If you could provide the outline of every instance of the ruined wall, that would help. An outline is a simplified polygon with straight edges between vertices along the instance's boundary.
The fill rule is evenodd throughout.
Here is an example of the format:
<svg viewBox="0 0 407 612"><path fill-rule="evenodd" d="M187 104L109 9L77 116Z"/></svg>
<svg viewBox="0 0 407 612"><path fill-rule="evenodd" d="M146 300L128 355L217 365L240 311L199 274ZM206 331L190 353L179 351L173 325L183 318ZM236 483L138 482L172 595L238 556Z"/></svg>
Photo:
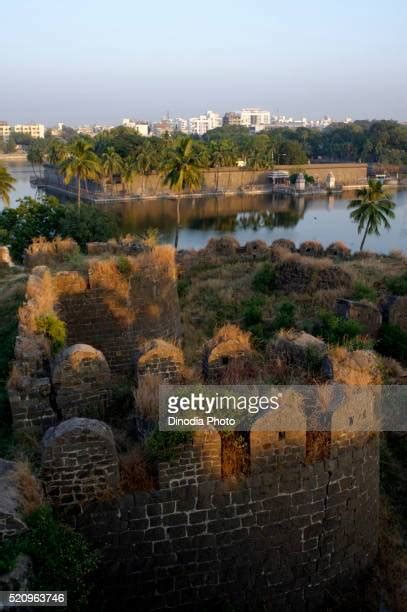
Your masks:
<svg viewBox="0 0 407 612"><path fill-rule="evenodd" d="M57 274L58 292L58 314L67 324L68 344L86 343L102 351L106 358L113 372L130 373L133 364L135 351L139 343L144 339L155 338L177 339L180 334L180 314L176 283L175 253L171 246L162 246L134 257L129 257L129 270L124 273L118 271L115 259L96 261L90 266L88 282L78 289L74 283L74 289L66 272L63 278Z"/></svg>
<svg viewBox="0 0 407 612"><path fill-rule="evenodd" d="M56 298L49 269L44 266L40 266L33 269L27 283L25 302L19 311L19 323L15 349L15 357L7 387L11 410L14 430L18 433L27 431L41 432L54 423L56 418L50 402L51 392L50 372L49 365L51 353L50 344L45 336L37 332L37 322L40 317L54 312Z"/></svg>
<svg viewBox="0 0 407 612"><path fill-rule="evenodd" d="M360 439L348 436L345 444L333 444L327 459L313 463L304 462L304 441L288 436L282 440L272 432L258 432L263 434L263 444L253 444L251 461L254 466L262 454L272 458L265 466L242 479L220 480L221 449L215 433L201 434L176 460L160 466L160 489L152 493L133 493L109 503L95 503L73 519L74 523L104 553L101 575L100 609L110 609L111 605L127 607L135 604L144 610L177 609L211 609L258 610L266 606L278 610L316 609L336 585L346 583L370 566L375 556L377 543L378 487L378 446L376 437Z"/></svg>

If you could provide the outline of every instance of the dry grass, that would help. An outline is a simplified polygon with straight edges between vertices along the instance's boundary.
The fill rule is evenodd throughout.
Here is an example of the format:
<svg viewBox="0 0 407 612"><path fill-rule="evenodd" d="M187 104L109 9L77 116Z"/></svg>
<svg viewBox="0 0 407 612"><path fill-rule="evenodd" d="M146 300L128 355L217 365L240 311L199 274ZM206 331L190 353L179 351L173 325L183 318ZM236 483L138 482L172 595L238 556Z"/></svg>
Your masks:
<svg viewBox="0 0 407 612"><path fill-rule="evenodd" d="M26 301L20 308L18 314L20 322L28 331L35 332L37 327L37 319L41 316L53 312L56 298L52 277L48 269L41 267L35 269L29 276L26 288Z"/></svg>
<svg viewBox="0 0 407 612"><path fill-rule="evenodd" d="M344 347L336 346L329 349L329 357L333 365L334 375L334 381L341 384L359 386L378 385L382 384L382 374L379 360L373 351L358 350L350 352Z"/></svg>
<svg viewBox="0 0 407 612"><path fill-rule="evenodd" d="M301 266L307 267L311 267L314 269L326 269L332 267L332 262L330 258L324 257L319 258L300 254L301 253L292 253L284 248L278 249L278 253L281 261L284 262L294 262Z"/></svg>
<svg viewBox="0 0 407 612"><path fill-rule="evenodd" d="M204 250L210 254L222 255L227 256L234 255L240 247L239 242L232 236L227 235L217 238L211 238L208 242Z"/></svg>
<svg viewBox="0 0 407 612"><path fill-rule="evenodd" d="M49 241L42 237L35 238L29 247L25 251L25 258L26 264L30 267L41 265L49 265L53 263L60 262L78 253L79 253L79 245L71 238L62 238L58 236L51 241Z"/></svg>
<svg viewBox="0 0 407 612"><path fill-rule="evenodd" d="M18 460L15 468L18 487L20 491L22 502L22 510L25 515L29 515L30 514L41 506L43 502L43 492L40 484L32 473L30 465L27 460Z"/></svg>
<svg viewBox="0 0 407 612"><path fill-rule="evenodd" d="M139 365L145 365L153 359L157 358L160 359L168 359L180 365L184 365L184 356L182 351L175 343L158 338L148 342L143 346L142 351L143 351L138 361Z"/></svg>
<svg viewBox="0 0 407 612"><path fill-rule="evenodd" d="M248 474L250 469L250 460L248 444L244 435L240 432L220 432L222 442L221 451L222 478L227 478L236 477Z"/></svg>
<svg viewBox="0 0 407 612"><path fill-rule="evenodd" d="M133 323L135 319L135 313L128 307L129 295L129 281L128 277L119 271L116 257L106 259L98 259L91 261L89 269L89 276L91 288L103 289L105 291L104 298L105 303L114 316L118 319L125 325L129 325ZM128 261L130 270L133 268L133 258L130 257L125 259Z"/></svg>
<svg viewBox="0 0 407 612"><path fill-rule="evenodd" d="M159 412L159 387L162 382L162 380L160 376L156 374L146 374L145 376L139 377L137 388L133 389L133 394L136 414L146 419L158 420Z"/></svg>
<svg viewBox="0 0 407 612"><path fill-rule="evenodd" d="M227 324L220 328L212 339L208 343L207 348L209 351L209 362L214 362L222 356L230 356L242 354L250 354L254 353L250 340L251 336L250 332L243 331L237 325Z"/></svg>
<svg viewBox="0 0 407 612"><path fill-rule="evenodd" d="M134 260L135 269L144 273L152 274L155 280L161 278L161 277L175 281L177 278L177 270L175 258L175 249L169 245L159 245L154 247L149 251L139 254Z"/></svg>
<svg viewBox="0 0 407 612"><path fill-rule="evenodd" d="M120 489L123 494L135 491L151 491L154 487L153 478L148 464L144 456L140 447L136 447L119 457L120 483Z"/></svg>

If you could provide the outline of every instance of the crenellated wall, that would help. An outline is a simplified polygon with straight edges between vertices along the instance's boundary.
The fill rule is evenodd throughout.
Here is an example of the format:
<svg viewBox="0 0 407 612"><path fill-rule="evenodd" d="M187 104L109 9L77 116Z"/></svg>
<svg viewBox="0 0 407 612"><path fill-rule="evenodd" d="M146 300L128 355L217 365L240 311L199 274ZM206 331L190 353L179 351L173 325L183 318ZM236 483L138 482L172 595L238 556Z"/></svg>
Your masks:
<svg viewBox="0 0 407 612"><path fill-rule="evenodd" d="M192 444L185 447L176 460L159 466L160 487L158 491L129 494L112 502L91 504L72 521L104 553L98 606L104 611L114 605L126 608L134 605L143 610L181 609L190 610L214 609L255 610L272 607L273 611L317 609L335 587L346 585L369 567L375 558L377 546L378 488L378 438L347 435L331 445L327 459L312 463L306 461L304 440L297 436L282 437L274 432L262 432L263 444L252 444L251 462L254 466L260 457L268 456L267 466L239 479L220 480L222 455L220 438L216 431L196 435Z"/></svg>

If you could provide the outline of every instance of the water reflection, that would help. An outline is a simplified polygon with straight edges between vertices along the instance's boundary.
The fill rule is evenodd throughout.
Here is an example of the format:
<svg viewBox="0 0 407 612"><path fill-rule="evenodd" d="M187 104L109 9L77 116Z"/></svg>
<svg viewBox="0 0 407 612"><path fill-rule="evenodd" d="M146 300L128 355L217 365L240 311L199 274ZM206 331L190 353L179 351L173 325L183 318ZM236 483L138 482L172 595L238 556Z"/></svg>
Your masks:
<svg viewBox="0 0 407 612"><path fill-rule="evenodd" d="M323 196L311 198L296 198L274 195L240 195L225 197L190 198L180 201L179 248L202 248L210 238L225 233L233 233L241 244L253 239L261 239L267 242L281 238L287 238L299 243L305 240L319 240L326 246L336 240L343 240L353 249L358 249L360 242L356 227L350 220L347 205L354 194L347 192L341 197L333 196ZM147 200L143 201L98 205L116 215L123 232L139 234L152 227L157 228L164 241L174 244L177 222L177 206L175 200ZM387 252L392 249L401 249L407 251L407 190L392 192L392 197L396 203L396 216L390 231L383 231L380 237L370 236L367 241L366 249ZM11 195L15 206L17 199L28 195L35 196L35 188L30 186L29 178L32 171L29 164L19 164L9 165L9 170L17 178L16 191Z"/></svg>

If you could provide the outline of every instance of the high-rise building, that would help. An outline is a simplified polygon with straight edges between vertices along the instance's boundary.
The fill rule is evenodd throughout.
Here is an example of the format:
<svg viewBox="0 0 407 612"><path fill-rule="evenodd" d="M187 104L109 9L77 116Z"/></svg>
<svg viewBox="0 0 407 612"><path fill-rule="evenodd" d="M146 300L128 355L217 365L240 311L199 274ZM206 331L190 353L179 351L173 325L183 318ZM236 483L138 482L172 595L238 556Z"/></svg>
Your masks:
<svg viewBox="0 0 407 612"><path fill-rule="evenodd" d="M20 134L28 135L35 139L41 138L45 138L45 126L42 124L18 124L13 126L13 132Z"/></svg>
<svg viewBox="0 0 407 612"><path fill-rule="evenodd" d="M239 113L233 112L226 112L223 118L223 125L229 125L240 126L241 124L241 118Z"/></svg>
<svg viewBox="0 0 407 612"><path fill-rule="evenodd" d="M246 127L250 127L260 129L266 126L270 126L270 112L259 108L244 108L240 113L241 121L241 125Z"/></svg>

